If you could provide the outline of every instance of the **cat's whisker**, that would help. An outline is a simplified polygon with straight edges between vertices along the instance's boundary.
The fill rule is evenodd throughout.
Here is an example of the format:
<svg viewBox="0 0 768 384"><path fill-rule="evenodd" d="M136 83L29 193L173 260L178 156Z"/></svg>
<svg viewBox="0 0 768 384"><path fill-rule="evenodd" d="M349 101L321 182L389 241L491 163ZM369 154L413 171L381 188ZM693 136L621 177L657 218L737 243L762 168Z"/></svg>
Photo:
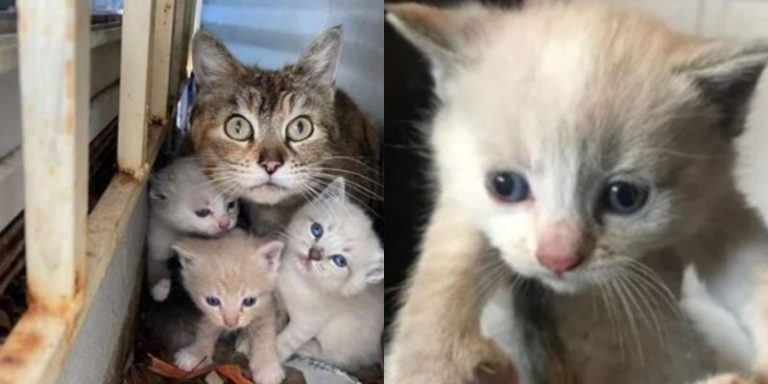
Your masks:
<svg viewBox="0 0 768 384"><path fill-rule="evenodd" d="M357 164L378 175L379 174L379 170L363 161L349 156L331 156L316 161L309 164L321 164L325 162L332 161L349 161Z"/></svg>
<svg viewBox="0 0 768 384"><path fill-rule="evenodd" d="M635 282L631 273L626 273L625 276L627 286L635 292L647 310L647 314L653 322L654 328L658 338L659 345L665 345L664 340L664 330L660 323L656 309L650 302L646 296L647 292L639 285Z"/></svg>
<svg viewBox="0 0 768 384"><path fill-rule="evenodd" d="M602 299L605 305L608 317L614 336L618 339L619 345L620 353L622 360L625 358L625 354L623 336L616 317L615 310L612 299L611 300L612 296L608 294L607 287L605 287L603 282L597 282L596 285L597 286Z"/></svg>
<svg viewBox="0 0 768 384"><path fill-rule="evenodd" d="M626 293L621 288L618 284L615 278L609 282L609 286L617 295L620 304L629 322L630 332L638 352L638 356L642 362L644 355L641 340L635 317L626 297Z"/></svg>
<svg viewBox="0 0 768 384"><path fill-rule="evenodd" d="M358 197L353 194L347 194L348 198L356 202L359 207L363 208L367 212L372 215L378 218L381 218L380 214L370 207L370 205ZM322 181L317 178L311 176L307 179L311 182L316 186L321 186L323 185ZM345 184L349 185L347 179L345 179Z"/></svg>
<svg viewBox="0 0 768 384"><path fill-rule="evenodd" d="M683 315L676 301L676 297L656 274L652 269L634 260L630 259L630 263L626 265L630 268L629 270L634 271L640 280L646 282L649 286L652 289L660 296L672 311L682 319Z"/></svg>
<svg viewBox="0 0 768 384"><path fill-rule="evenodd" d="M372 190L355 182L345 178L345 182L347 182L349 186L353 188L354 191L361 193L377 200L383 201L384 198ZM317 172L313 174L314 177L332 180L338 177L337 175L329 174L325 173Z"/></svg>
<svg viewBox="0 0 768 384"><path fill-rule="evenodd" d="M336 173L340 173L357 177L373 184L380 187L384 185L378 180L357 172L345 169L337 168L324 167L308 166L307 169L311 171L328 172Z"/></svg>

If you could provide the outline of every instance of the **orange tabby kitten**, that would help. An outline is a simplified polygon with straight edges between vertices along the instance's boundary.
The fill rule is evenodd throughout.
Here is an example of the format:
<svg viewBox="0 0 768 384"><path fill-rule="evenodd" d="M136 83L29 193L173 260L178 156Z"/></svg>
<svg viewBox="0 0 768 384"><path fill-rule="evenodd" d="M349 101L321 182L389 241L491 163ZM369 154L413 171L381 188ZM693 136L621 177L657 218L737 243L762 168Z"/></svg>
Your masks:
<svg viewBox="0 0 768 384"><path fill-rule="evenodd" d="M279 241L263 241L248 235L237 228L224 237L216 239L184 239L174 244L173 248L179 255L182 285L188 292L191 299L204 315L198 324L194 342L175 353L175 364L181 368L188 370L211 363L216 343L221 334L247 327L251 347L249 361L255 381L261 384L278 384L285 377L276 350L276 312L273 294L276 285L277 273L284 244Z"/></svg>

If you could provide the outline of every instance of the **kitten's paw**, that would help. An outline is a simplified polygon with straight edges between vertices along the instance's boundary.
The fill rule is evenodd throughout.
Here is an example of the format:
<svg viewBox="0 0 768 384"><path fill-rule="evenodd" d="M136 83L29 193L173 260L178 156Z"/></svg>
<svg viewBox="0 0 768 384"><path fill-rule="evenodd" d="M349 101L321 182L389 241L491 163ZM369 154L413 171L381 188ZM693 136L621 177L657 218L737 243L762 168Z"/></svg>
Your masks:
<svg viewBox="0 0 768 384"><path fill-rule="evenodd" d="M751 384L756 383L752 380L737 374L719 374L719 375L711 377L710 378L698 381L694 384Z"/></svg>
<svg viewBox="0 0 768 384"><path fill-rule="evenodd" d="M278 364L269 364L271 365L260 366L262 367L252 365L251 369L254 377L254 381L258 384L279 384L284 380L285 376L285 372L282 367Z"/></svg>
<svg viewBox="0 0 768 384"><path fill-rule="evenodd" d="M171 287L171 283L169 279L165 278L156 283L151 289L151 294L154 300L160 302L166 300L170 292Z"/></svg>
<svg viewBox="0 0 768 384"><path fill-rule="evenodd" d="M176 353L174 357L174 363L177 367L186 371L191 371L197 368L204 367L209 362L207 356L202 356L191 351L187 349L182 349Z"/></svg>
<svg viewBox="0 0 768 384"><path fill-rule="evenodd" d="M235 350L238 352L243 354L247 356L250 354L250 344L247 336L245 335L239 335L236 341Z"/></svg>

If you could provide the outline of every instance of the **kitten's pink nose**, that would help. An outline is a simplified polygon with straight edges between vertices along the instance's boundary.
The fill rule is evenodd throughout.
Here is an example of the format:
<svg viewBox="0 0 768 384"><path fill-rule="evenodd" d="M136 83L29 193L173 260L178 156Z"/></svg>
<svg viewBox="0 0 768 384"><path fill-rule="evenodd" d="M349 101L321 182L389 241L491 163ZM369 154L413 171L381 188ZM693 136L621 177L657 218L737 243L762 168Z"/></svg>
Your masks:
<svg viewBox="0 0 768 384"><path fill-rule="evenodd" d="M219 218L221 219L217 220L219 228L223 230L226 229L228 229L231 223L229 216L224 218Z"/></svg>
<svg viewBox="0 0 768 384"><path fill-rule="evenodd" d="M538 260L543 266L557 274L561 274L574 269L579 266L592 251L594 247L594 238L583 230L578 224L567 221L558 221L544 228L538 240L538 246L536 252L536 256Z"/></svg>
<svg viewBox="0 0 768 384"><path fill-rule="evenodd" d="M277 171L277 169L283 165L283 162L279 161L265 161L259 164L265 169L265 171L270 175Z"/></svg>
<svg viewBox="0 0 768 384"><path fill-rule="evenodd" d="M225 325L225 326L230 327L232 328L237 326L238 324L239 318L239 314L224 314L223 317L223 321Z"/></svg>

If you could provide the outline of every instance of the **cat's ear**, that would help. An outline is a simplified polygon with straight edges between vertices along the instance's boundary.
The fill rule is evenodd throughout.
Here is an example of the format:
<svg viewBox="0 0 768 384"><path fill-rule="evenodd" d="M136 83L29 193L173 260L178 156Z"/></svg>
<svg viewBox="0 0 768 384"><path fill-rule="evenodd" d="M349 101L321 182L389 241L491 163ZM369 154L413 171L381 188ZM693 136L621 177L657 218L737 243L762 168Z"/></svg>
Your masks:
<svg viewBox="0 0 768 384"><path fill-rule="evenodd" d="M284 247L284 243L282 241L274 240L262 246L259 250L259 256L265 259L269 268L272 273L276 272L279 268Z"/></svg>
<svg viewBox="0 0 768 384"><path fill-rule="evenodd" d="M192 51L193 65L195 76L199 85L204 87L210 84L222 81L231 81L242 73L243 69L239 62L235 59L223 44L213 35L206 31L201 30L196 33L193 43Z"/></svg>
<svg viewBox="0 0 768 384"><path fill-rule="evenodd" d="M333 85L341 54L342 27L338 25L327 30L310 44L309 48L304 52L296 63L295 67L299 75L311 82L324 85Z"/></svg>
<svg viewBox="0 0 768 384"><path fill-rule="evenodd" d="M733 44L718 42L711 42L702 45L684 66L686 72L692 76L705 101L712 103L718 108L720 123L726 137L736 137L742 132L749 102L768 60L768 42L762 42L750 44Z"/></svg>
<svg viewBox="0 0 768 384"><path fill-rule="evenodd" d="M347 201L345 181L343 177L336 177L314 200L314 202L325 202L329 201L336 202L343 202Z"/></svg>
<svg viewBox="0 0 768 384"><path fill-rule="evenodd" d="M384 278L384 258L382 253L381 255L376 257L376 261L370 266L366 272L366 282L371 285L380 283Z"/></svg>
<svg viewBox="0 0 768 384"><path fill-rule="evenodd" d="M182 240L173 244L171 248L178 255L179 263L183 269L187 269L193 264L197 254L195 251L195 246L188 240Z"/></svg>
<svg viewBox="0 0 768 384"><path fill-rule="evenodd" d="M438 86L438 94L440 84L466 62L469 58L463 48L493 13L491 9L478 4L473 4L452 8L442 8L415 3L398 3L385 5L387 20L402 36L422 52L430 62L433 75Z"/></svg>
<svg viewBox="0 0 768 384"><path fill-rule="evenodd" d="M162 201L166 200L167 196L162 192L158 186L158 180L156 180L156 176L154 174L150 176L150 180L149 195L150 199L158 201Z"/></svg>

